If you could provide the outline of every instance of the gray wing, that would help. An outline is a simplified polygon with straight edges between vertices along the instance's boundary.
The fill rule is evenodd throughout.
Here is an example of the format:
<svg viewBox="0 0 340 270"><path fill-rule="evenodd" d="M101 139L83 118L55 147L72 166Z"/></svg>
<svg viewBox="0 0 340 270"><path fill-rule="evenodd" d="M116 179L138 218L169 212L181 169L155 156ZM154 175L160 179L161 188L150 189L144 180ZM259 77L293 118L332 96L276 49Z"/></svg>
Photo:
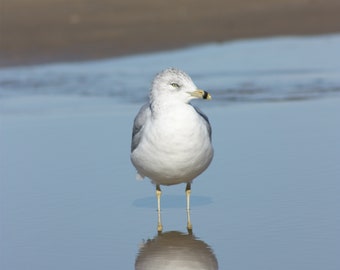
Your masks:
<svg viewBox="0 0 340 270"><path fill-rule="evenodd" d="M133 152L137 147L141 139L142 131L142 130L147 118L151 115L150 105L148 104L146 104L142 106L134 120L132 135L131 148L131 152Z"/></svg>
<svg viewBox="0 0 340 270"><path fill-rule="evenodd" d="M212 130L211 127L208 117L198 108L194 106L193 106L196 111L202 118L203 119L208 132L210 140L211 141Z"/></svg>

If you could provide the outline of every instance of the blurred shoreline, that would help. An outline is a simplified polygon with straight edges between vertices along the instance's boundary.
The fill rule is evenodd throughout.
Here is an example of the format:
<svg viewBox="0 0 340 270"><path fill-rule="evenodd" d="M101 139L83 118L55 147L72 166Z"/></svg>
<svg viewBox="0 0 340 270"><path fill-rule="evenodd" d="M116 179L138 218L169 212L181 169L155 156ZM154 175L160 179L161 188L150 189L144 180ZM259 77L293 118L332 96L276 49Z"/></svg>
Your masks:
<svg viewBox="0 0 340 270"><path fill-rule="evenodd" d="M254 2L250 0L209 1L199 0L179 0L169 1L147 0L136 2L129 0L118 0L114 1L104 0L97 1L83 0L75 0L71 2L64 0L36 0L28 2L23 0L5 0L1 2L0 23L0 67L53 62L66 62L98 59L147 52L173 49L203 43L270 36L323 34L340 32L340 2L336 0L282 0L278 1L264 0Z"/></svg>

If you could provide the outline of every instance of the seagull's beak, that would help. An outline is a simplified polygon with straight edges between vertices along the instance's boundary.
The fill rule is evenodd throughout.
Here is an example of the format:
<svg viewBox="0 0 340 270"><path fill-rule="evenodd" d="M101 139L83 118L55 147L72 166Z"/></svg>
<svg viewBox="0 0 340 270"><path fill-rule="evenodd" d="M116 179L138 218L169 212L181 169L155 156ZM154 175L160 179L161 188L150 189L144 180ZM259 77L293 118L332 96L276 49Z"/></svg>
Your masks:
<svg viewBox="0 0 340 270"><path fill-rule="evenodd" d="M192 92L188 92L190 95L196 98L200 98L210 100L212 99L211 95L207 92L203 90L199 89L197 90Z"/></svg>

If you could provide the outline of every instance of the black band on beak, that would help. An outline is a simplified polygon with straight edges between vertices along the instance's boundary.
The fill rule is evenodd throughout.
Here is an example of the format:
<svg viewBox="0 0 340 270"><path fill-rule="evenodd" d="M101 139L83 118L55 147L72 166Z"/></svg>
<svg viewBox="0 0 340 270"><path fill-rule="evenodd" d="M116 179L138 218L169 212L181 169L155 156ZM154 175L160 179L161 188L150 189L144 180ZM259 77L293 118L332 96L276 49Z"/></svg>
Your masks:
<svg viewBox="0 0 340 270"><path fill-rule="evenodd" d="M202 97L203 99L207 99L208 95L209 95L208 92L204 91L203 92L203 96Z"/></svg>

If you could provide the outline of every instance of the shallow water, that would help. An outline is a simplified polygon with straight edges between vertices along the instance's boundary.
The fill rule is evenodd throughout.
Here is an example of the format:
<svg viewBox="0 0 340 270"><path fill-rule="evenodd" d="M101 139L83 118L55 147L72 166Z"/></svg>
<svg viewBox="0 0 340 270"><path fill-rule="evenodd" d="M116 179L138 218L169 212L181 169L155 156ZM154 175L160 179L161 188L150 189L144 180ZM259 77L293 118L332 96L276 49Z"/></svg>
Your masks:
<svg viewBox="0 0 340 270"><path fill-rule="evenodd" d="M151 79L161 70L171 66L181 68L190 74L198 86L212 93L216 100L220 103L294 100L317 98L322 97L339 96L340 90L340 64L339 60L340 40L340 34L310 37L285 37L249 40L203 45L179 50L97 61L77 63L65 63L0 69L0 98L21 96L56 95L111 97L113 102L126 103L134 102L139 103L146 99Z"/></svg>
<svg viewBox="0 0 340 270"><path fill-rule="evenodd" d="M142 258L164 268L167 262L179 262L187 266L198 253L213 265L215 257L220 269L338 269L340 265L338 254L340 239L340 217L338 209L340 201L340 171L339 167L340 151L338 140L340 133L338 122L340 99L303 102L243 105L226 108L211 108L205 110L212 121L215 157L209 169L193 183L192 192L191 219L193 226L193 237L187 231L184 185L163 188L162 207L163 235L158 235L155 190L148 180L136 181L134 169L129 161L129 152L131 121L138 107L128 106L99 112L95 111L71 114L13 115L1 118L1 186L0 190L1 210L1 269L133 269L135 262L139 263ZM166 241L168 236L178 238L175 243ZM198 249L191 255L185 250ZM183 250L182 257L175 252Z"/></svg>
<svg viewBox="0 0 340 270"><path fill-rule="evenodd" d="M210 52L210 60L215 52L218 63L220 45L211 45L172 53L142 56L85 64L62 64L40 67L6 69L0 70L1 86L0 113L0 237L0 269L8 270L25 269L150 269L180 269L178 265L193 269L217 269L317 269L334 270L340 268L340 215L338 210L340 203L340 128L339 124L340 102L337 92L320 91L316 96L308 89L306 99L320 97L315 100L292 102L299 93L293 86L288 92L275 90L270 85L291 86L312 82L312 78L323 77L324 88L339 84L337 61L326 57L327 61L307 60L300 62L307 68L309 61L321 64L313 71L297 75L293 72L262 77L245 73L230 73L229 80L221 81L226 70L221 71L206 59L191 58L191 54L202 55L202 49ZM210 168L193 182L190 218L193 225L192 232L187 230L187 214L185 210L185 185L163 187L162 214L163 233L158 233L155 191L149 180L136 181L134 169L129 160L130 139L132 120L140 105L133 104L144 99L153 72L161 66L188 53L187 59L180 65L187 67L199 86L207 89L211 83L214 97L223 100L206 103L200 102L212 125L215 156ZM308 38L263 40L226 44L231 47L261 46L269 51L269 55L278 55L276 49L268 50L269 45L309 40L310 44L333 44L338 36ZM237 98L228 98L219 86L242 90L236 86L250 76L258 83L266 82L270 89L259 94L234 92ZM127 92L109 92L119 88L108 76L123 69L117 83L125 80ZM85 98L84 86L101 89L103 83L103 97L95 91ZM59 92L57 85L49 81L58 72L62 73ZM292 59L277 60L292 69ZM73 80L73 74L85 74L85 80ZM253 67L260 62L260 53L253 57ZM46 78L46 85L27 83ZM242 54L229 53L229 58L247 57ZM233 103L234 100L258 101L255 103ZM244 64L235 62L234 70L240 70ZM266 102L262 101L281 100L280 95L287 102ZM126 80L132 73L136 76L132 81ZM271 70L270 64L264 65L264 70ZM195 59L191 66L188 59ZM70 80L65 84L64 75ZM147 67L140 71L141 64Z"/></svg>

